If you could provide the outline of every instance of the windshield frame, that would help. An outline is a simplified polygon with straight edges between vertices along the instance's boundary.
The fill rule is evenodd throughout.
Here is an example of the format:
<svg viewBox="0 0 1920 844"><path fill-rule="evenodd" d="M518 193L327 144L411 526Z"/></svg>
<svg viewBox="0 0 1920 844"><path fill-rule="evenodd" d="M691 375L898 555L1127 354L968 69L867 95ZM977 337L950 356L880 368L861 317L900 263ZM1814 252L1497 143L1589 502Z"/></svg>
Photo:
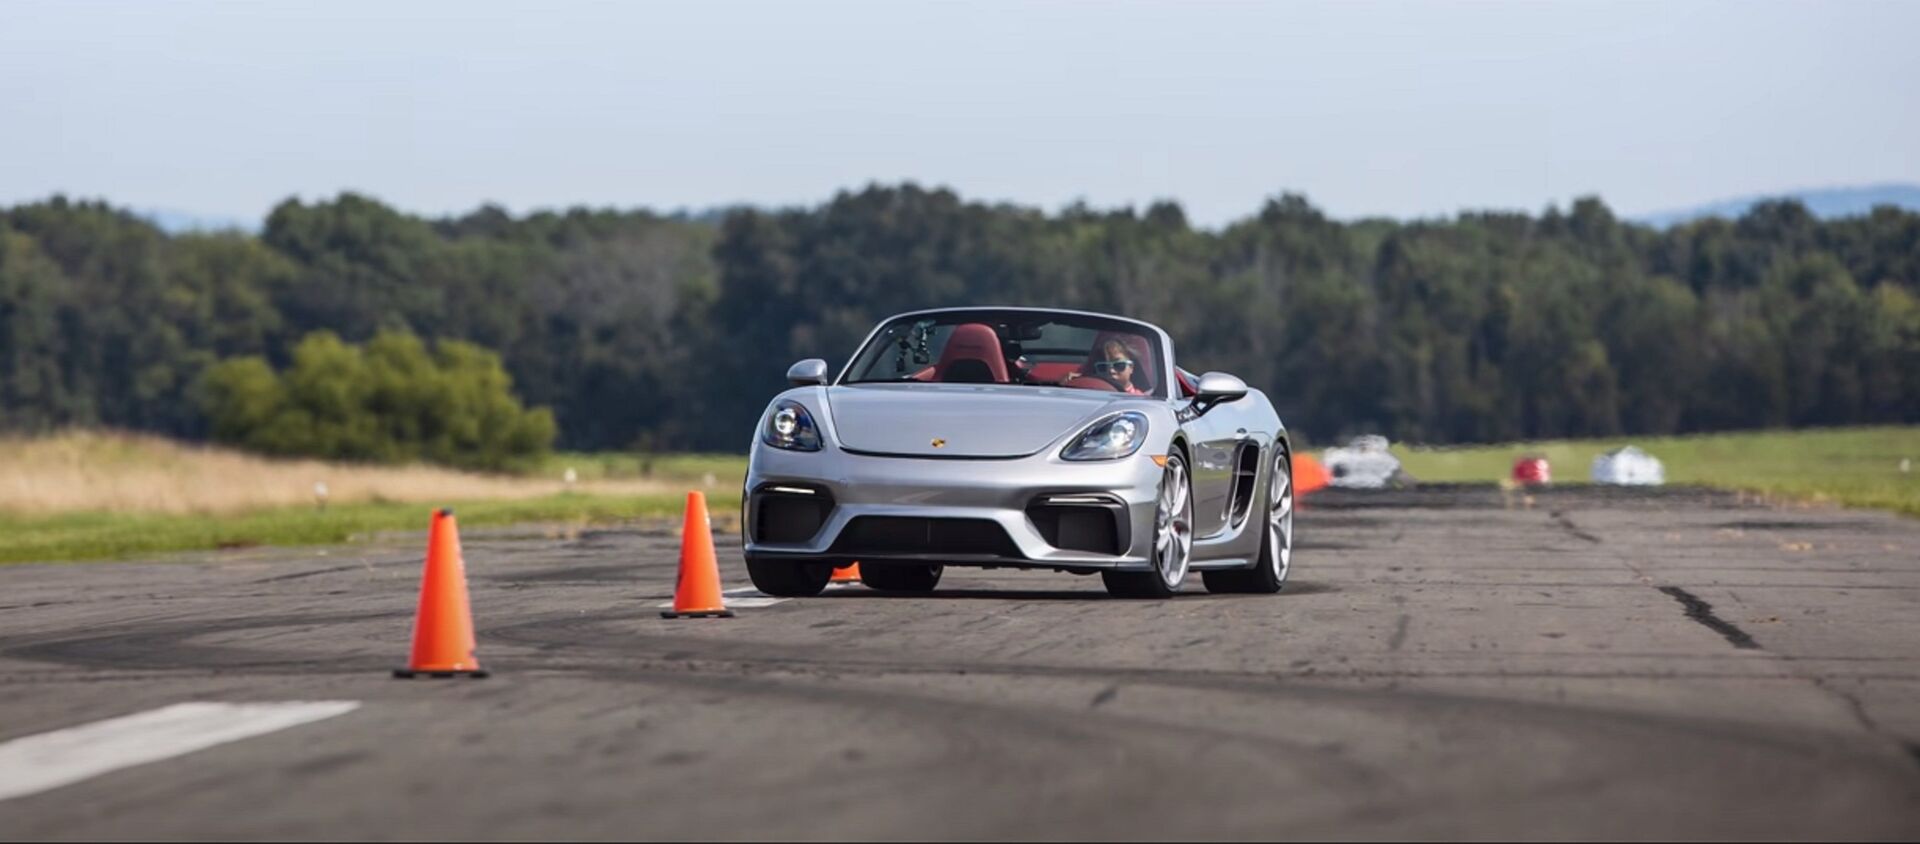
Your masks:
<svg viewBox="0 0 1920 844"><path fill-rule="evenodd" d="M1009 307L964 307L922 310L900 313L879 321L841 368L831 385L838 386L881 384L920 384L937 385L942 382L926 382L909 379L881 379L851 380L852 371L889 326L902 322L930 318L945 320L955 317L994 325L1021 317L1053 318L1066 323L1085 323L1116 331L1136 334L1147 339L1158 357L1154 387L1147 395L1134 397L1166 400L1172 395L1175 364L1171 339L1163 330L1149 323L1109 314L1065 309ZM1005 385L983 385L1046 388L1050 385L1009 383Z"/></svg>

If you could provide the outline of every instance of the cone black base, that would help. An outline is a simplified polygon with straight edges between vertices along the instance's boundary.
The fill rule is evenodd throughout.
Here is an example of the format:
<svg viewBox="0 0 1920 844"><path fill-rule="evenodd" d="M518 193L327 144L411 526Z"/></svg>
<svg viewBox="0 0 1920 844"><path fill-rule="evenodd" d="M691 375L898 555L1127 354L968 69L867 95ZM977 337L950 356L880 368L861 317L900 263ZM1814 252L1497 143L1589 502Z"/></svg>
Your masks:
<svg viewBox="0 0 1920 844"><path fill-rule="evenodd" d="M679 613L671 611L663 611L659 614L666 619L689 618L732 618L736 616L732 610L723 610L716 611Z"/></svg>
<svg viewBox="0 0 1920 844"><path fill-rule="evenodd" d="M408 669L395 669L392 673L393 677L397 679L429 678L436 679L447 679L462 676L472 679L483 679L491 676L487 670L457 671L416 671Z"/></svg>

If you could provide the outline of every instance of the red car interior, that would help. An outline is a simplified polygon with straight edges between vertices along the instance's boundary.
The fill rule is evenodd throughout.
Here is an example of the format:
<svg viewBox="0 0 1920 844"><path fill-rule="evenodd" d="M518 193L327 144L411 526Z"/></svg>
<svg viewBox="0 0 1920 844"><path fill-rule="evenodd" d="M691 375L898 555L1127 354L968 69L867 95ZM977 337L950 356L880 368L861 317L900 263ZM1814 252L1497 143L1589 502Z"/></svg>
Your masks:
<svg viewBox="0 0 1920 844"><path fill-rule="evenodd" d="M1009 370L1004 349L995 330L985 323L967 323L955 327L937 361L908 377L914 380L953 383L1009 383ZM1126 347L1135 364L1132 382L1136 388L1151 394L1156 382L1153 357L1148 340L1138 335L1102 331L1096 336L1085 362L1049 361L1034 363L1026 372L1027 380L1038 383L1055 383L1074 388L1114 391L1112 383L1095 375L1095 363L1104 359L1103 347L1110 341L1117 341ZM1190 397L1196 394L1192 375L1175 369L1175 382L1182 395Z"/></svg>
<svg viewBox="0 0 1920 844"><path fill-rule="evenodd" d="M1175 379L1182 397L1189 398L1197 397L1198 393L1196 381L1192 375L1183 369L1175 367Z"/></svg>
<svg viewBox="0 0 1920 844"><path fill-rule="evenodd" d="M1031 377L1034 381L1046 383L1059 383L1081 368L1079 364L1071 361L1047 362L1035 363L1029 371Z"/></svg>
<svg viewBox="0 0 1920 844"><path fill-rule="evenodd" d="M958 383L1007 383L1009 379L1005 360L999 339L992 327L982 323L968 323L956 326L948 340L935 369L932 381Z"/></svg>

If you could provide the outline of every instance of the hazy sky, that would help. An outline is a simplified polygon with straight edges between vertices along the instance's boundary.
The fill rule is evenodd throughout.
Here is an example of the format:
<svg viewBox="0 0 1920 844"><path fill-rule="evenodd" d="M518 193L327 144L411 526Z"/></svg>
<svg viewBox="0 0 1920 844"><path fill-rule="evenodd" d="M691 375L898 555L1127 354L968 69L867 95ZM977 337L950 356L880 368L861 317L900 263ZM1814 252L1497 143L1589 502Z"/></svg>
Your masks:
<svg viewBox="0 0 1920 844"><path fill-rule="evenodd" d="M0 203L63 193L256 221L278 199L360 190L412 211L445 214L492 200L514 210L577 204L657 207L811 203L874 180L950 185L968 197L1056 207L1079 198L1103 206L1176 198L1197 222L1214 224L1254 212L1266 195L1298 190L1337 216L1445 214L1464 208L1537 209L1595 192L1624 214L1799 187L1920 180L1920 2L1312 3L790 3L49 2L0 1Z"/></svg>

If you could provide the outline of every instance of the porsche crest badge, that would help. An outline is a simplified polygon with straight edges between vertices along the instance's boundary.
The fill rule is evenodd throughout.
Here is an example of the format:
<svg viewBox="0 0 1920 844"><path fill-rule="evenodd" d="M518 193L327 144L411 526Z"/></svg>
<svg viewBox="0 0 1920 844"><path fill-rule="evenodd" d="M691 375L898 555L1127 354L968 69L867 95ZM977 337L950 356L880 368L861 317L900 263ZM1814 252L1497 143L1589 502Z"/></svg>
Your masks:
<svg viewBox="0 0 1920 844"><path fill-rule="evenodd" d="M944 447L947 441L942 438L933 438L931 441L931 447L938 448Z"/></svg>

